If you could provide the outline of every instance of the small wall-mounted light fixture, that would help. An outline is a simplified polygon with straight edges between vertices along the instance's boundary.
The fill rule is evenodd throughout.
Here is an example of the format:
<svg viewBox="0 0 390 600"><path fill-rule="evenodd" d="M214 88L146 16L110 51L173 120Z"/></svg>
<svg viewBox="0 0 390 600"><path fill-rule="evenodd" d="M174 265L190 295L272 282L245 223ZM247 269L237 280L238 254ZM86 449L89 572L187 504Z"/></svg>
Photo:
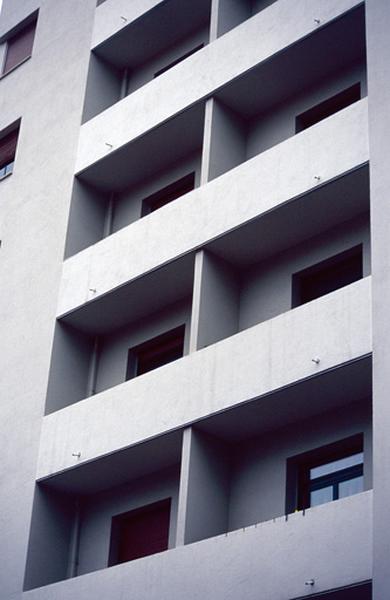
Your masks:
<svg viewBox="0 0 390 600"><path fill-rule="evenodd" d="M107 142L105 142L105 145L111 149L113 148L113 145Z"/></svg>
<svg viewBox="0 0 390 600"><path fill-rule="evenodd" d="M318 26L321 22L320 19L316 18L315 17L314 21Z"/></svg>
<svg viewBox="0 0 390 600"><path fill-rule="evenodd" d="M128 19L126 17L122 16L120 17L124 23L127 23Z"/></svg>
<svg viewBox="0 0 390 600"><path fill-rule="evenodd" d="M315 175L317 176L314 176L314 178L317 182L321 181L321 177L319 175Z"/></svg>
<svg viewBox="0 0 390 600"><path fill-rule="evenodd" d="M75 452L71 454L73 455L71 456L78 458L82 457L81 456L81 452L77 452L76 454Z"/></svg>
<svg viewBox="0 0 390 600"><path fill-rule="evenodd" d="M97 289L96 291L96 288L89 288L89 291L93 293L96 293Z"/></svg>
<svg viewBox="0 0 390 600"><path fill-rule="evenodd" d="M315 584L315 580L313 579L308 579L310 580L305 581L305 585L308 586L314 586Z"/></svg>
<svg viewBox="0 0 390 600"><path fill-rule="evenodd" d="M317 366L320 362L320 358L319 357L315 357L311 359L313 363L317 364Z"/></svg>

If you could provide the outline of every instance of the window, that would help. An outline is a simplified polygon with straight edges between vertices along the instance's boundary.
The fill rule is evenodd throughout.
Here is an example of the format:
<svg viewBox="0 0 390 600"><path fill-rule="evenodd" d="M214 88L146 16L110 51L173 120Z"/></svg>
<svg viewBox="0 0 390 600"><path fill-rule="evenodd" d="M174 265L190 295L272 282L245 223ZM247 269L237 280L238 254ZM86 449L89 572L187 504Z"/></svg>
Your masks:
<svg viewBox="0 0 390 600"><path fill-rule="evenodd" d="M13 170L19 131L19 127L0 138L0 180L11 174Z"/></svg>
<svg viewBox="0 0 390 600"><path fill-rule="evenodd" d="M296 117L296 133L304 130L318 122L347 107L361 98L361 92L360 83L357 83L317 105Z"/></svg>
<svg viewBox="0 0 390 600"><path fill-rule="evenodd" d="M298 306L350 284L362 278L363 274L362 244L350 249L293 275L292 284L292 307Z"/></svg>
<svg viewBox="0 0 390 600"><path fill-rule="evenodd" d="M160 552L168 549L171 499L166 499L116 516L112 518L111 536L109 553L108 566L118 564Z"/></svg>
<svg viewBox="0 0 390 600"><path fill-rule="evenodd" d="M363 469L364 460L363 449L363 435L359 434L338 442L289 459L287 463L287 482L286 505L288 512L292 512L315 506L359 493L364 490Z"/></svg>
<svg viewBox="0 0 390 600"><path fill-rule="evenodd" d="M173 67L177 64L181 62L204 47L204 44L200 44L191 50L180 57L176 59L164 67L159 70L154 74L154 78L156 78Z"/></svg>
<svg viewBox="0 0 390 600"><path fill-rule="evenodd" d="M183 356L185 327L184 325L154 338L136 347L129 350L126 377L127 380L135 376L141 375L180 358Z"/></svg>
<svg viewBox="0 0 390 600"><path fill-rule="evenodd" d="M195 173L191 173L169 185L143 200L142 207L142 212L141 217L151 213L176 199L194 189L195 183Z"/></svg>
<svg viewBox="0 0 390 600"><path fill-rule="evenodd" d="M32 52L36 26L36 19L30 23L6 40L6 44L5 59L3 64L2 75L6 74L19 65L24 61L31 56Z"/></svg>

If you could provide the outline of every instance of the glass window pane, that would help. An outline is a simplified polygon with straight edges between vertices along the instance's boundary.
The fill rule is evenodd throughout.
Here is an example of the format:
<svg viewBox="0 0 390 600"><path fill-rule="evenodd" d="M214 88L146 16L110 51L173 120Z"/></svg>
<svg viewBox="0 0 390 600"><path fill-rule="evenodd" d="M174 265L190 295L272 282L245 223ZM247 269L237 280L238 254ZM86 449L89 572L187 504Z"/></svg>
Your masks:
<svg viewBox="0 0 390 600"><path fill-rule="evenodd" d="M364 488L363 485L363 476L361 476L345 481L339 483L339 498L343 498L362 492Z"/></svg>
<svg viewBox="0 0 390 600"><path fill-rule="evenodd" d="M310 479L314 479L332 473L363 463L363 454L362 452L334 461L330 462L320 466L310 469Z"/></svg>
<svg viewBox="0 0 390 600"><path fill-rule="evenodd" d="M310 492L310 505L311 507L315 506L332 501L333 499L333 486L329 486L316 490Z"/></svg>

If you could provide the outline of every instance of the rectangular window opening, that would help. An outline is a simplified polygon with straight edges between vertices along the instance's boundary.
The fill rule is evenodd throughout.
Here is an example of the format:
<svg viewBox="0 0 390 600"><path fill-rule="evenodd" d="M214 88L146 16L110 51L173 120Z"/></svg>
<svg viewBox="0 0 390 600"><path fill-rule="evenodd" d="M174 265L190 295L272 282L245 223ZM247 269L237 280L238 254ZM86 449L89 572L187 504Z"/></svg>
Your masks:
<svg viewBox="0 0 390 600"><path fill-rule="evenodd" d="M144 199L142 203L142 208L141 215L142 217L155 211L185 194L193 190L195 186L195 173L193 172L167 186L155 193Z"/></svg>
<svg viewBox="0 0 390 600"><path fill-rule="evenodd" d="M129 349L126 376L126 380L141 375L183 357L184 347L184 342L185 326L183 325L168 332L158 336L133 348Z"/></svg>
<svg viewBox="0 0 390 600"><path fill-rule="evenodd" d="M363 246L361 244L297 273L293 274L292 281L292 308L296 307L334 291L352 283L363 277Z"/></svg>
<svg viewBox="0 0 390 600"><path fill-rule="evenodd" d="M154 78L156 78L173 67L189 57L204 47L204 44L202 43L178 58L159 70L154 74Z"/></svg>
<svg viewBox="0 0 390 600"><path fill-rule="evenodd" d="M361 86L359 82L304 112L296 117L296 134L306 129L341 110L361 99Z"/></svg>
<svg viewBox="0 0 390 600"><path fill-rule="evenodd" d="M108 566L110 566L133 560L164 551L168 549L171 503L171 499L170 498L121 514L113 517L112 522Z"/></svg>
<svg viewBox="0 0 390 600"><path fill-rule="evenodd" d="M0 137L0 180L10 175L13 171L16 152L18 138L19 132L19 125L2 137Z"/></svg>
<svg viewBox="0 0 390 600"><path fill-rule="evenodd" d="M32 20L21 29L6 39L6 47L4 60L1 75L5 75L22 63L28 58L31 58L36 28L37 19L36 17Z"/></svg>
<svg viewBox="0 0 390 600"><path fill-rule="evenodd" d="M286 509L288 513L305 509L359 493L364 490L364 467L363 434L359 434L343 440L314 450L287 460Z"/></svg>

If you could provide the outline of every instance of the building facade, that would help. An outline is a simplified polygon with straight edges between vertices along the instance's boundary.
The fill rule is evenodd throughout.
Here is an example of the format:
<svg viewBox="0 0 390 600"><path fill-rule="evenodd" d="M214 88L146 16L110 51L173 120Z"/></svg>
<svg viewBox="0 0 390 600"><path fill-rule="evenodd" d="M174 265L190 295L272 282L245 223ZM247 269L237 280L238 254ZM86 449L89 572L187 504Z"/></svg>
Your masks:
<svg viewBox="0 0 390 600"><path fill-rule="evenodd" d="M1 475L0 598L6 600L166 600L297 600L305 597L326 600L389 600L390 414L387 395L390 388L390 217L388 160L390 139L390 3L382 0L99 0L4 0L0 21L0 163Z"/></svg>

